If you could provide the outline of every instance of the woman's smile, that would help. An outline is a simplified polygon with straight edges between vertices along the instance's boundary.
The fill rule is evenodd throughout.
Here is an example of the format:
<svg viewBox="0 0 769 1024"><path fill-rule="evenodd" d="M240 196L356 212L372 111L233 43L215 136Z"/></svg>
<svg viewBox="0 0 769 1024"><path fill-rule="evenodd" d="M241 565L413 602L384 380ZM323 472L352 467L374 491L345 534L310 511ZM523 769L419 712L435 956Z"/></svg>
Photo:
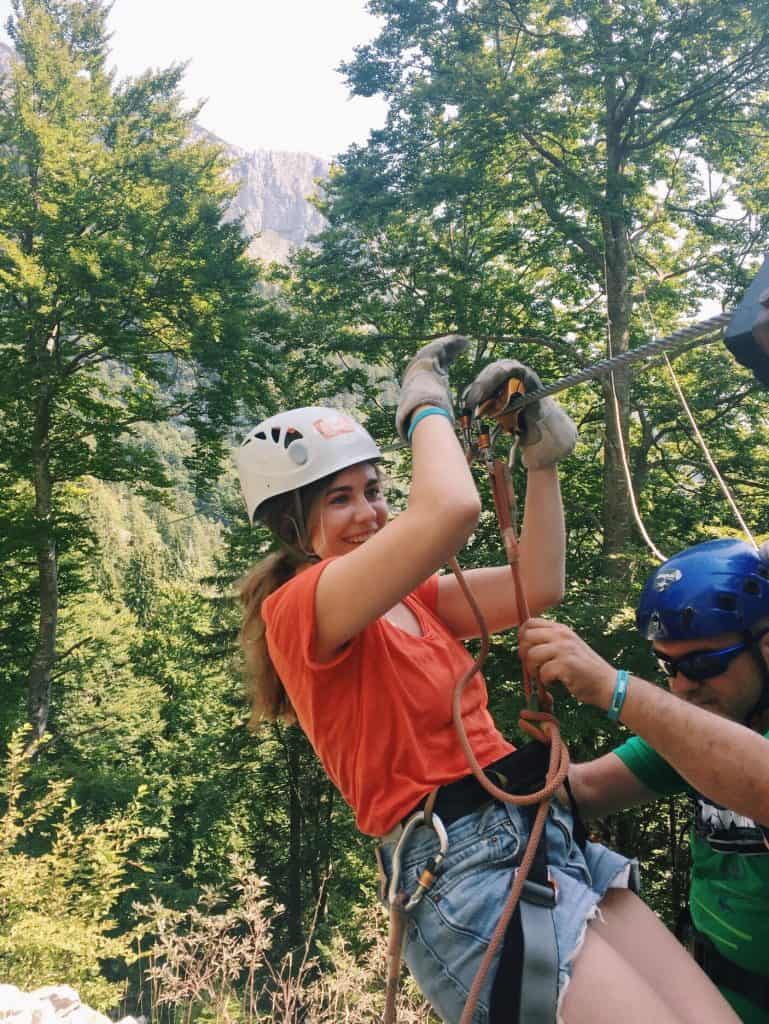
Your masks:
<svg viewBox="0 0 769 1024"><path fill-rule="evenodd" d="M370 463L362 463L343 470L334 477L326 490L318 499L311 513L311 541L314 552L322 559L344 554L371 539L387 523L388 509L376 468Z"/></svg>

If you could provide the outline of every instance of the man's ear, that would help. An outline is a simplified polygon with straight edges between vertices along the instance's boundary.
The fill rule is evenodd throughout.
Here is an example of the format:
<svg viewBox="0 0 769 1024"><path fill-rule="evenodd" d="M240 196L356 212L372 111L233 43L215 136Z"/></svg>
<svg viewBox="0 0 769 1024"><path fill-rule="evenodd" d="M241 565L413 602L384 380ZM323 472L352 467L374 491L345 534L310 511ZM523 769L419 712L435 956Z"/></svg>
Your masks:
<svg viewBox="0 0 769 1024"><path fill-rule="evenodd" d="M760 639L759 644L760 652L767 667L769 667L769 630L767 630Z"/></svg>

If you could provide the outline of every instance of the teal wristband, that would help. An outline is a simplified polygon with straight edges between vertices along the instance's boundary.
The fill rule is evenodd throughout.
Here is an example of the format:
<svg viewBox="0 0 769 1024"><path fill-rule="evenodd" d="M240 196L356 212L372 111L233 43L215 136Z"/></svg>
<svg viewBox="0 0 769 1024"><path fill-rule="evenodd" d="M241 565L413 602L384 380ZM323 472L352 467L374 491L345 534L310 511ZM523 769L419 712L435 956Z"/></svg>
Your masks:
<svg viewBox="0 0 769 1024"><path fill-rule="evenodd" d="M407 433L407 440L410 444L416 426L425 418L431 415L441 415L453 422L453 416L446 410L437 406L429 406L420 410L417 414L412 417Z"/></svg>
<svg viewBox="0 0 769 1024"><path fill-rule="evenodd" d="M628 688L629 674L627 670L622 669L617 672L616 682L610 705L607 711L608 718L613 721L617 721L621 712L626 696Z"/></svg>

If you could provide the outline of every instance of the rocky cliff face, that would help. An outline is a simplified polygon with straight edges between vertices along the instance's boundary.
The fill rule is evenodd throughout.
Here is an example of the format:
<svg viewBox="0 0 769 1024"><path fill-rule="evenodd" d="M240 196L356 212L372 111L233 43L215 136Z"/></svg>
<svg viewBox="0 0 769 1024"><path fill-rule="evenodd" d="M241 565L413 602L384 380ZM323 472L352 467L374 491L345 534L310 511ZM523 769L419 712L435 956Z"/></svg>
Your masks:
<svg viewBox="0 0 769 1024"><path fill-rule="evenodd" d="M309 238L323 228L324 220L308 200L318 192L318 182L328 175L329 165L325 160L307 153L260 150L248 152L223 142L233 162L232 177L240 186L232 205L232 216L242 216L245 230L252 239L250 252L258 258L284 262L292 251L306 244Z"/></svg>
<svg viewBox="0 0 769 1024"><path fill-rule="evenodd" d="M250 251L256 258L285 262L292 251L306 244L309 238L323 228L323 220L308 200L318 190L317 180L327 177L329 166L325 160L307 153L260 150L248 152L231 145L200 129L199 133L223 145L233 162L231 174L240 187L232 206L232 216L242 216L245 230L251 239ZM0 75L7 70L13 51L0 41Z"/></svg>

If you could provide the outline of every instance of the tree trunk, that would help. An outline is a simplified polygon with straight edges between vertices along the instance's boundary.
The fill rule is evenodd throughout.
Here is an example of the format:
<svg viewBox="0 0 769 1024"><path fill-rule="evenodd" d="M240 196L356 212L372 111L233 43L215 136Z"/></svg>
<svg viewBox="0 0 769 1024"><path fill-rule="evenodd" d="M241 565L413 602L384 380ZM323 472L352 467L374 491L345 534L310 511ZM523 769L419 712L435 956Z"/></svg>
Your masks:
<svg viewBox="0 0 769 1024"><path fill-rule="evenodd" d="M605 82L607 150L606 200L602 221L605 262L605 281L608 321L608 355L615 356L628 351L632 302L629 284L629 243L624 213L622 117L617 99L616 84L610 72ZM627 452L629 411L630 369L614 370L613 377L603 383L606 433L605 437L602 505L604 570L608 578L624 577L626 569L626 553L631 534L631 510L623 461L623 448ZM607 4L607 27L611 20L611 10ZM607 46L612 42L610 29L605 40Z"/></svg>
<svg viewBox="0 0 769 1024"><path fill-rule="evenodd" d="M58 571L56 542L51 503L53 482L50 469L50 399L47 390L43 387L37 408L32 447L33 476L35 492L36 548L39 578L39 620L38 635L28 678L27 715L33 731L32 742L38 741L46 731L49 715L52 678L55 660L58 613Z"/></svg>
<svg viewBox="0 0 769 1024"><path fill-rule="evenodd" d="M302 735L297 728L287 728L285 734L286 750L287 754L289 813L289 851L287 875L286 918L288 943L291 948L297 948L303 944L302 846L303 834L301 797L301 769L300 764Z"/></svg>

